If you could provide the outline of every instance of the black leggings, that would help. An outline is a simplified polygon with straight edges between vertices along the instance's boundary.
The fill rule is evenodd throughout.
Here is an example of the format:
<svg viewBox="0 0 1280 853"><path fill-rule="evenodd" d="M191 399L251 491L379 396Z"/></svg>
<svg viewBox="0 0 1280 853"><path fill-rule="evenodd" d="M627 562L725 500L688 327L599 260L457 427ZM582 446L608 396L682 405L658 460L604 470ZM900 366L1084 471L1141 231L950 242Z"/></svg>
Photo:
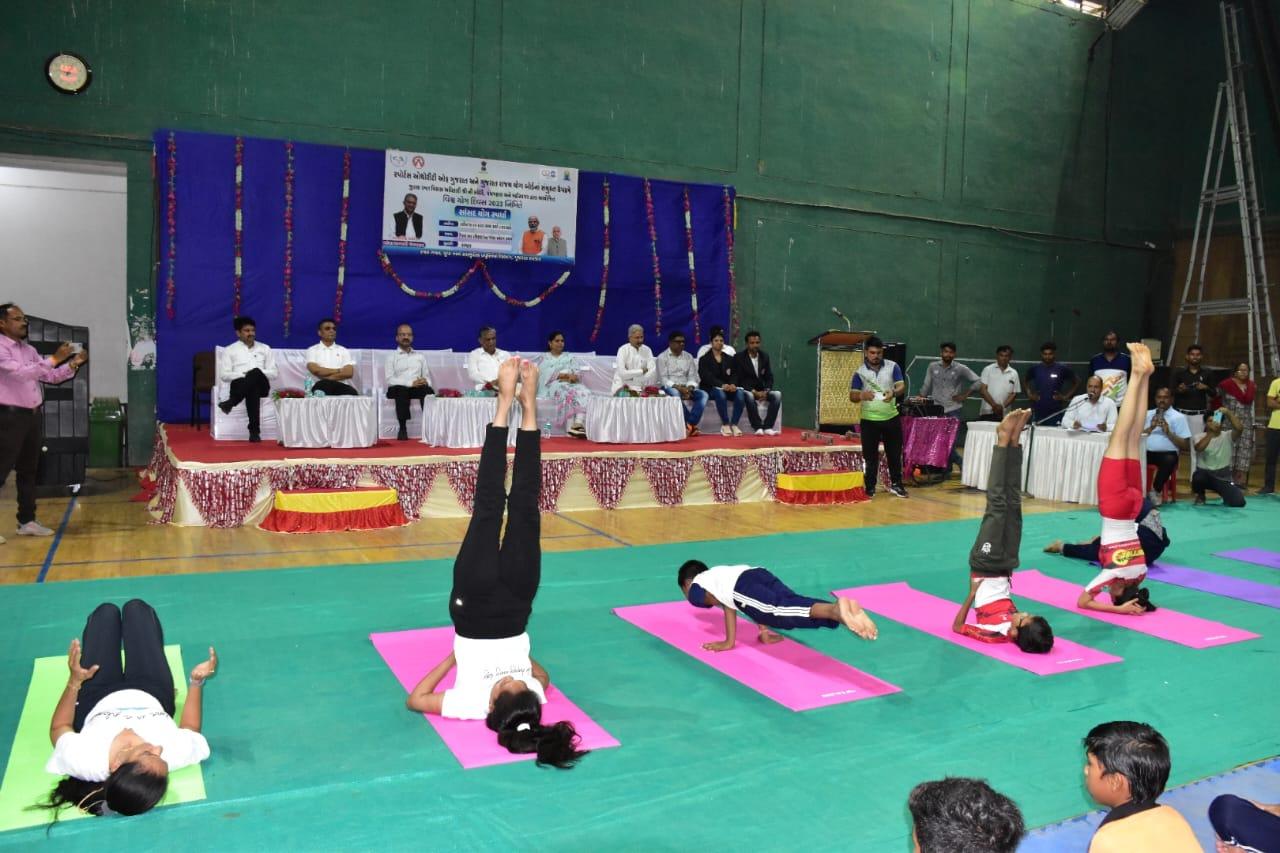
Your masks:
<svg viewBox="0 0 1280 853"><path fill-rule="evenodd" d="M864 477L871 489L877 484L879 468L879 444L883 440L890 477L891 485L902 486L902 462L903 440L901 417L896 415L889 420L879 421L863 419L860 423L860 434L862 441L862 451L864 458Z"/></svg>
<svg viewBox="0 0 1280 853"><path fill-rule="evenodd" d="M1021 447L998 447L993 448L986 494L986 506L979 530L969 556L970 569L976 574L991 576L1008 576L1019 564L1019 552L1022 535L1021 482L1023 452Z"/></svg>
<svg viewBox="0 0 1280 853"><path fill-rule="evenodd" d="M155 610L142 600L134 599L125 604L123 611L114 604L105 603L96 608L86 622L82 642L81 665L87 669L97 664L100 668L82 687L77 698L73 727L75 731L80 731L88 714L99 701L111 693L127 689L142 690L157 699L166 712L172 716L175 712L175 688L171 670L165 656L163 630ZM121 653L122 647L127 661L122 666Z"/></svg>
<svg viewBox="0 0 1280 853"><path fill-rule="evenodd" d="M474 639L499 639L521 635L526 627L540 582L540 517L538 503L541 484L540 432L520 430L517 436L511 492L509 498L504 491L508 428L489 425L480 459L472 518L454 564L453 587L450 596L450 615L458 635ZM504 503L509 511L505 534L499 542L502 531Z"/></svg>

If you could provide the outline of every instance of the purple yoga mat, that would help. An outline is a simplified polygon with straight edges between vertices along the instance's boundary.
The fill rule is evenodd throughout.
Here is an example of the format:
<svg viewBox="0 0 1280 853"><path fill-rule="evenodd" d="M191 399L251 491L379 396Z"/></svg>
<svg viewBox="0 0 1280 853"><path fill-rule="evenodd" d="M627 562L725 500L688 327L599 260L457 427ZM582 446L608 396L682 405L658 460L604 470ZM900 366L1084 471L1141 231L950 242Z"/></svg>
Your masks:
<svg viewBox="0 0 1280 853"><path fill-rule="evenodd" d="M754 626L744 617L739 619L736 645L732 650L717 652L703 650L702 643L724 640L724 622L721 609L701 610L681 601L614 608L616 615L694 658L793 711L798 711L861 700L898 692L900 688L790 639L770 645L758 643ZM851 646L864 642L838 627L848 637Z"/></svg>
<svg viewBox="0 0 1280 853"><path fill-rule="evenodd" d="M1148 578L1165 583L1280 609L1280 586L1266 584L1162 562L1148 568Z"/></svg>
<svg viewBox="0 0 1280 853"><path fill-rule="evenodd" d="M1251 563L1275 569L1280 569L1280 552L1271 551L1259 548L1248 548L1230 551L1218 552L1213 555L1239 561Z"/></svg>
<svg viewBox="0 0 1280 853"><path fill-rule="evenodd" d="M950 629L959 604L911 588L905 581L837 590L836 595L855 599L874 616L881 615L975 652L1042 676L1050 675L1119 662L1122 658L1055 636L1054 648L1047 654L1023 653L1014 643L986 643L954 632Z"/></svg>

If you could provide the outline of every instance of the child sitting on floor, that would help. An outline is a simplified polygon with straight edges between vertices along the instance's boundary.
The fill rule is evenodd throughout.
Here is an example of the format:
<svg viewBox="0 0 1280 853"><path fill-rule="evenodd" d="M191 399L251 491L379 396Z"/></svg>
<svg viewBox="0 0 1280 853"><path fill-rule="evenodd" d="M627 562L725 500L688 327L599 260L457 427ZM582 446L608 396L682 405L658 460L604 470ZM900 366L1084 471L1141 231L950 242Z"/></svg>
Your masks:
<svg viewBox="0 0 1280 853"><path fill-rule="evenodd" d="M953 622L952 631L989 643L1014 642L1023 652L1044 654L1052 649L1054 636L1045 618L1018 611L1012 599L1011 573L1019 565L1019 552L1022 530L1021 491L1022 453L1020 435L1031 414L1029 410L1023 409L1007 413L997 428L997 443L991 459L984 515L969 557L971 575L969 590ZM965 624L971 606L977 606L977 625Z"/></svg>
<svg viewBox="0 0 1280 853"><path fill-rule="evenodd" d="M1168 744L1158 731L1144 723L1117 721L1095 726L1084 739L1086 762L1084 770L1086 789L1094 800L1110 810L1096 831L1088 848L1090 853L1198 853L1201 849L1189 824L1175 809L1155 802L1166 786L1171 766Z"/></svg>
<svg viewBox="0 0 1280 853"><path fill-rule="evenodd" d="M741 611L758 625L758 642L769 644L781 641L782 637L769 628L835 628L840 623L862 638L874 640L878 633L874 623L853 599L837 598L834 603L798 595L766 569L742 565L708 567L699 560L688 560L679 568L678 583L686 599L695 606L705 608L720 606L724 612L726 640L704 643L703 648L712 651L726 651L735 646L737 613Z"/></svg>

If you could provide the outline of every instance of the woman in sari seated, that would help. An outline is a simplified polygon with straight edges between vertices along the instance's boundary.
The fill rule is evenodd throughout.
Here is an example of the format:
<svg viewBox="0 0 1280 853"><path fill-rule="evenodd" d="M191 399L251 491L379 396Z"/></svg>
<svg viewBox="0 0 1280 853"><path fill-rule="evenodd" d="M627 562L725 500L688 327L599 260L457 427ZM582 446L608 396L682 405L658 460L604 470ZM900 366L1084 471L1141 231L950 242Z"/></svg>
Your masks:
<svg viewBox="0 0 1280 853"><path fill-rule="evenodd" d="M563 333L557 330L548 336L548 351L539 362L540 384L537 397L555 400L554 426L564 429L570 437L585 438L584 420L587 400L591 392L580 383L581 366L573 356L564 352L565 340Z"/></svg>

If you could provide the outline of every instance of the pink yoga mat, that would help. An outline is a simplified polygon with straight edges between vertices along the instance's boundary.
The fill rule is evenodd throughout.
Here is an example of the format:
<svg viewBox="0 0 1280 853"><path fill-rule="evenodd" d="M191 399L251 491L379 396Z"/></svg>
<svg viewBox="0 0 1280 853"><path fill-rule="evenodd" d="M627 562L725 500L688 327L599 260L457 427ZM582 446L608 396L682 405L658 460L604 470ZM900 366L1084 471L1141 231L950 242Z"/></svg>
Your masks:
<svg viewBox="0 0 1280 853"><path fill-rule="evenodd" d="M370 634L370 640L406 691L410 692L429 671L452 651L454 632L452 626ZM423 715L465 769L529 760L536 756L512 754L497 744L495 733L489 730L483 721L446 719L436 715ZM571 721L581 737L581 749L597 749L619 746L619 742L609 734L562 694L553 684L547 691L547 701L543 708L543 722ZM454 684L454 675L451 671L437 689L446 689Z"/></svg>
<svg viewBox="0 0 1280 853"><path fill-rule="evenodd" d="M729 677L794 711L801 711L896 693L901 689L790 639L769 645L757 643L755 626L740 615L735 648L721 653L703 650L702 643L724 640L723 614L718 608L713 611L697 609L684 600L615 608L614 612L621 618ZM853 648L864 642L840 628Z"/></svg>
<svg viewBox="0 0 1280 853"><path fill-rule="evenodd" d="M1120 662L1122 658L1055 636L1054 648L1048 654L1033 654L1022 652L1014 643L986 643L951 631L958 604L911 588L905 581L838 590L834 594L855 599L863 607L874 615L881 615L970 650L1042 676ZM1018 590L1015 586L1015 601Z"/></svg>
<svg viewBox="0 0 1280 853"><path fill-rule="evenodd" d="M1082 589L1081 585L1046 576L1035 569L1013 573L1015 595L1049 604L1088 617L1193 648L1207 648L1258 638L1260 635L1213 621L1166 609L1155 596L1156 611L1139 615L1115 614L1077 608L1076 602ZM1099 598L1109 601L1109 597L1104 592Z"/></svg>

